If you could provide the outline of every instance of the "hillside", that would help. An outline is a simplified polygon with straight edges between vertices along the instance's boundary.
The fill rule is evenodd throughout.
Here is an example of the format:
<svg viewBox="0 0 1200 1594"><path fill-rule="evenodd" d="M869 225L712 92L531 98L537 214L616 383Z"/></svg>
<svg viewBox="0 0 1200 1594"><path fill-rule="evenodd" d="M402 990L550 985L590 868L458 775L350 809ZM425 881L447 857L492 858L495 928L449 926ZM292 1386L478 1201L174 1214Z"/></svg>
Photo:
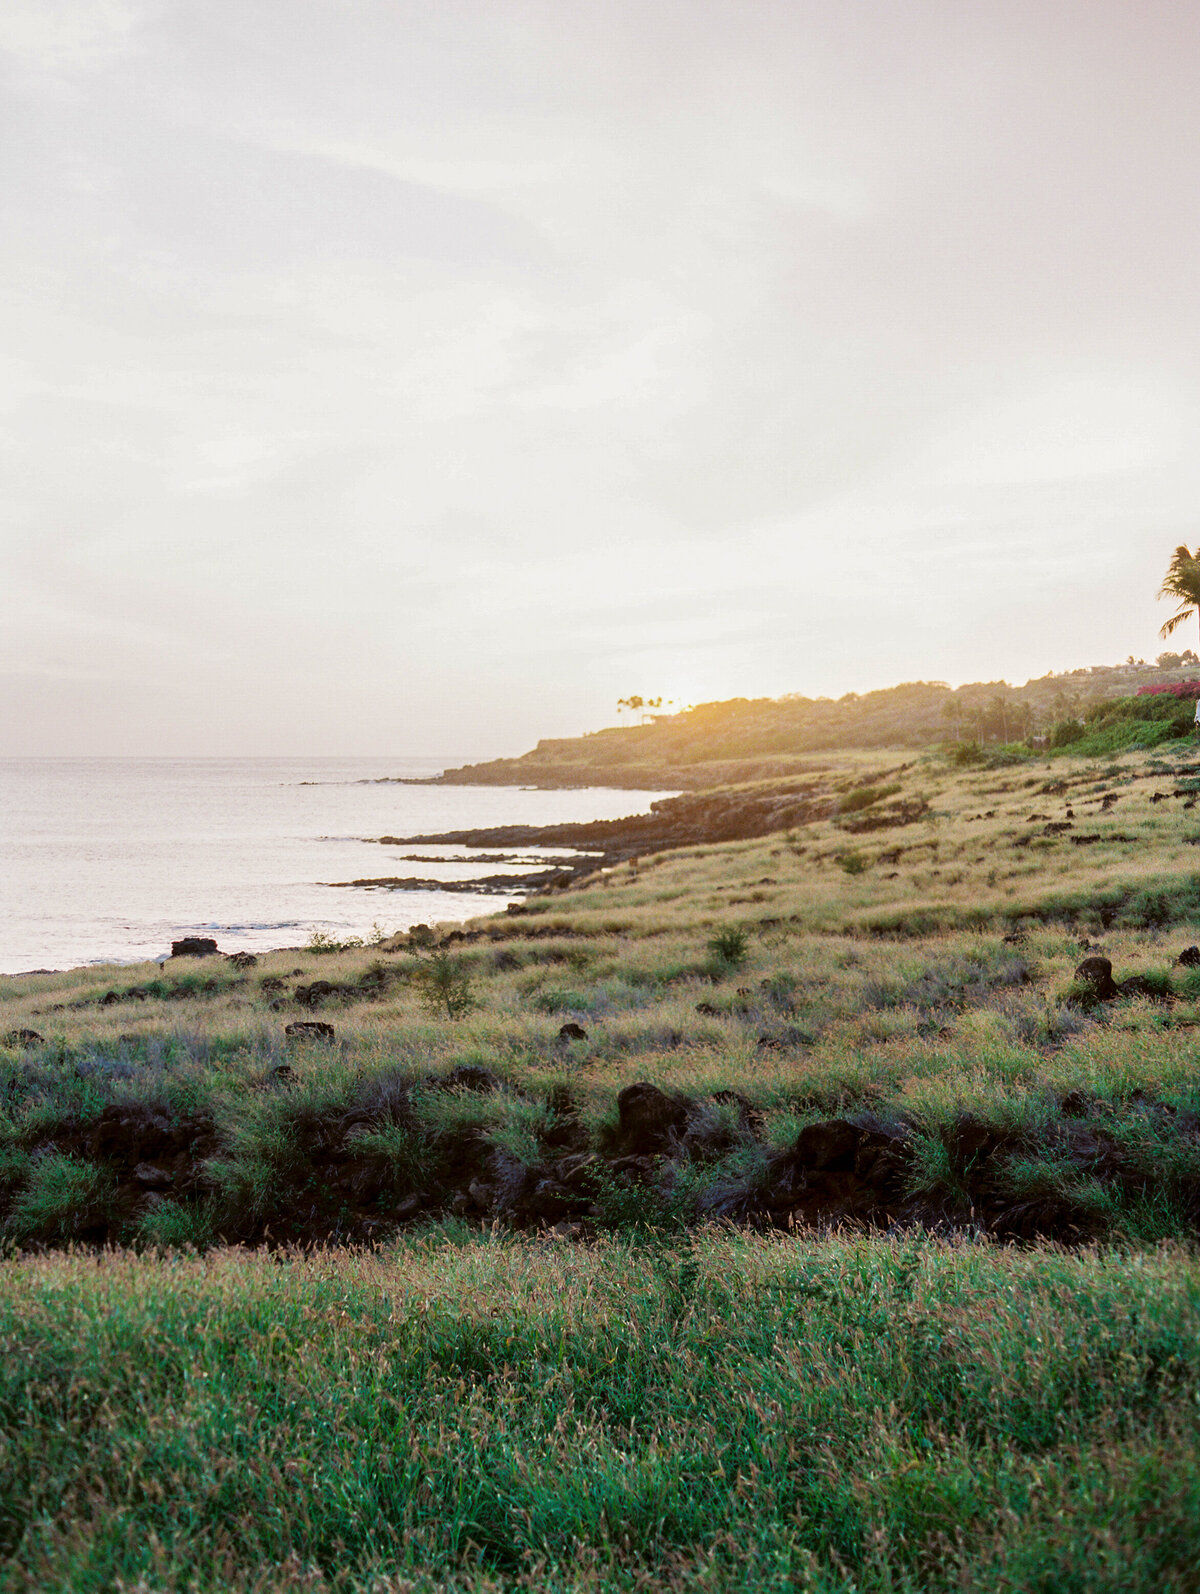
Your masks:
<svg viewBox="0 0 1200 1594"><path fill-rule="evenodd" d="M1200 1134L1199 765L1178 745L1100 758L1030 759L1006 770L859 752L836 761L783 830L656 851L571 880L464 929L437 926L361 948L315 939L303 950L0 979L0 1542L6 1591L145 1589L170 1594L603 1594L607 1591L863 1594L1193 1589L1200 1519Z"/></svg>
<svg viewBox="0 0 1200 1594"><path fill-rule="evenodd" d="M607 728L575 738L545 739L525 755L446 770L437 780L444 784L511 784L544 787L600 785L653 790L693 790L814 774L826 767L819 756L854 750L918 749L956 740L1005 743L1043 734L1058 722L1079 716L1098 703L1135 694L1146 685L1165 685L1195 676L1196 665L1167 668L1142 664L1094 667L1040 677L1015 688L1002 681L973 683L953 689L942 682L917 682L835 699L790 695L776 699L736 699L699 705L674 715L656 716L644 724Z"/></svg>

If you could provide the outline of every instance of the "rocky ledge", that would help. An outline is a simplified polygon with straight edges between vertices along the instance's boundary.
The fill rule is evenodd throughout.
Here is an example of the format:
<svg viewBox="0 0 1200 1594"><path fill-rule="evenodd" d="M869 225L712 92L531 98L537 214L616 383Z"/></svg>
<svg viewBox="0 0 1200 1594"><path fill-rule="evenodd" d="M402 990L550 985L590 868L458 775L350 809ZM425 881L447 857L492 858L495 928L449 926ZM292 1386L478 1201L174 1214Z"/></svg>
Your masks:
<svg viewBox="0 0 1200 1594"><path fill-rule="evenodd" d="M830 816L836 805L835 797L815 780L772 787L764 792L726 791L689 793L653 801L648 812L623 818L543 826L515 825L403 837L384 836L377 839L384 845L453 845L486 848L574 848L580 856L542 877L541 885L561 888L597 870L648 853L696 845L750 839Z"/></svg>
<svg viewBox="0 0 1200 1594"><path fill-rule="evenodd" d="M572 848L578 855L570 860L552 860L558 867L541 872L538 889L559 890L594 872L651 852L752 839L839 815L839 825L850 834L912 824L928 812L924 799L893 796L892 800L874 801L865 811L847 810L846 792L838 793L816 775L802 779L680 794L651 802L648 812L623 818L544 826L512 825L417 836L376 838L384 845L454 845L478 848ZM496 889L496 877L485 877L478 882L457 882L453 889ZM506 884L518 891L534 887L518 885L511 875ZM389 883L363 880L360 885Z"/></svg>

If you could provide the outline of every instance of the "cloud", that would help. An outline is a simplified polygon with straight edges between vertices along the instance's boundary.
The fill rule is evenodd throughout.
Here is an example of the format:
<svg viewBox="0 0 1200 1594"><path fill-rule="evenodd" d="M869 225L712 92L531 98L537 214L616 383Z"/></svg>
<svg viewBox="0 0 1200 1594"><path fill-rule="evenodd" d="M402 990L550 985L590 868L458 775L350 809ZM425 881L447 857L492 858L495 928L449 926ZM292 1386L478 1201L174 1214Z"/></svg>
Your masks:
<svg viewBox="0 0 1200 1594"><path fill-rule="evenodd" d="M1152 648L1161 553L1195 528L1200 322L1192 275L1200 233L1200 112L1188 78L1200 21L1170 5L999 3L829 6L806 0L649 0L592 8L534 0L426 5L378 0L178 0L138 7L13 4L0 20L10 86L0 160L8 226L0 252L6 350L0 576L20 597L8 657L67 684L4 709L13 746L154 745L154 725L197 750L352 750L343 727L386 725L391 746L509 744L588 724L631 689L692 695L857 689L899 678L1018 675ZM97 667L113 679L172 683L131 698L68 689Z"/></svg>

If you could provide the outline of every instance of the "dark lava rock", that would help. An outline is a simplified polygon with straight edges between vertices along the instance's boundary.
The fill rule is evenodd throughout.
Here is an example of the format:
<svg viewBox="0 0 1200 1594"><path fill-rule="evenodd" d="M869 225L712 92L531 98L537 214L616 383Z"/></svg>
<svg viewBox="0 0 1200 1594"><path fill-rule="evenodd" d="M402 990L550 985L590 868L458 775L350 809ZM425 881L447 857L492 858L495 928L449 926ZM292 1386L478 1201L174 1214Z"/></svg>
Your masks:
<svg viewBox="0 0 1200 1594"><path fill-rule="evenodd" d="M1134 975L1119 983L1117 990L1122 998L1145 997L1152 1000L1165 1001L1170 1000L1170 993L1141 975Z"/></svg>
<svg viewBox="0 0 1200 1594"><path fill-rule="evenodd" d="M1064 1243L1077 1243L1094 1237L1098 1231L1095 1215L1063 1198L1048 1196L1013 1204L994 1214L987 1226L994 1239L1009 1241L1049 1240Z"/></svg>
<svg viewBox="0 0 1200 1594"><path fill-rule="evenodd" d="M686 1098L669 1096L649 1082L638 1082L624 1088L618 1096L619 1125L617 1138L620 1148L630 1155L647 1155L662 1151L682 1133L688 1119L689 1104Z"/></svg>
<svg viewBox="0 0 1200 1594"><path fill-rule="evenodd" d="M986 1163L999 1151L1008 1149L1016 1143L1016 1137L970 1113L962 1113L954 1121L946 1134L946 1146L955 1169L961 1173Z"/></svg>
<svg viewBox="0 0 1200 1594"><path fill-rule="evenodd" d="M767 1176L754 1198L755 1206L777 1224L814 1224L844 1221L873 1224L891 1221L902 1202L904 1177L908 1162L908 1133L904 1126L836 1119L806 1126L791 1149L771 1158ZM752 1215L749 1207L743 1214L731 1209L730 1216Z"/></svg>
<svg viewBox="0 0 1200 1594"><path fill-rule="evenodd" d="M274 1082L285 1085L289 1085L295 1082L296 1078L295 1070L289 1064L283 1064L275 1067L271 1073L271 1077Z"/></svg>
<svg viewBox="0 0 1200 1594"><path fill-rule="evenodd" d="M536 1176L531 1188L522 1193L517 1204L520 1216L529 1222L552 1224L576 1213L588 1203L580 1195L554 1177L544 1175L544 1170L533 1170Z"/></svg>
<svg viewBox="0 0 1200 1594"><path fill-rule="evenodd" d="M335 1038L335 1030L331 1024L319 1021L297 1021L286 1026L285 1035L290 1040L320 1040L332 1042Z"/></svg>
<svg viewBox="0 0 1200 1594"><path fill-rule="evenodd" d="M719 1011L714 1005L706 1001L696 1004L695 1012L703 1016L719 1016Z"/></svg>
<svg viewBox="0 0 1200 1594"><path fill-rule="evenodd" d="M260 983L260 988L264 994L274 994L285 989L285 980L278 976L265 976Z"/></svg>
<svg viewBox="0 0 1200 1594"><path fill-rule="evenodd" d="M430 1076L427 1083L435 1088L446 1089L464 1089L479 1092L490 1093L502 1088L503 1081L495 1073L483 1066L474 1064L460 1064L451 1069L447 1074L439 1076Z"/></svg>
<svg viewBox="0 0 1200 1594"><path fill-rule="evenodd" d="M1200 947L1194 945L1186 948L1181 952L1176 960L1177 964L1184 967L1195 967L1200 966Z"/></svg>
<svg viewBox="0 0 1200 1594"><path fill-rule="evenodd" d="M793 1154L798 1164L806 1168L819 1169L839 1169L852 1167L859 1143L860 1131L856 1126L845 1120L830 1120L806 1126L798 1136L793 1149Z"/></svg>
<svg viewBox="0 0 1200 1594"><path fill-rule="evenodd" d="M300 1005L314 1008L326 1001L347 994L348 987L325 980L317 980L308 985L297 986L293 994L295 999Z"/></svg>
<svg viewBox="0 0 1200 1594"><path fill-rule="evenodd" d="M75 1148L81 1154L132 1170L143 1164L164 1167L197 1167L213 1150L213 1130L210 1122L187 1119L172 1120L164 1111L148 1103L129 1102L107 1106L93 1123L83 1130Z"/></svg>
<svg viewBox="0 0 1200 1594"><path fill-rule="evenodd" d="M227 960L232 966L240 970L244 970L257 966L258 958L254 954L243 950L228 955Z"/></svg>
<svg viewBox="0 0 1200 1594"><path fill-rule="evenodd" d="M160 1190L168 1188L175 1182L172 1172L156 1164L148 1162L139 1162L132 1171L132 1180L146 1190Z"/></svg>
<svg viewBox="0 0 1200 1594"><path fill-rule="evenodd" d="M1075 978L1080 984L1090 987L1094 995L1101 1000L1110 1000L1118 995L1118 988L1112 977L1112 964L1108 958L1099 956L1088 956L1076 969Z"/></svg>
<svg viewBox="0 0 1200 1594"><path fill-rule="evenodd" d="M587 1040L587 1031L577 1023L569 1022L562 1025L558 1034L559 1040Z"/></svg>
<svg viewBox="0 0 1200 1594"><path fill-rule="evenodd" d="M4 1038L4 1044L9 1047L30 1046L45 1044L45 1039L39 1032L26 1028L20 1028L7 1033Z"/></svg>
<svg viewBox="0 0 1200 1594"><path fill-rule="evenodd" d="M172 942L171 957L178 957L188 956L193 957L202 957L216 955L218 951L217 943L214 939L202 937L186 937Z"/></svg>

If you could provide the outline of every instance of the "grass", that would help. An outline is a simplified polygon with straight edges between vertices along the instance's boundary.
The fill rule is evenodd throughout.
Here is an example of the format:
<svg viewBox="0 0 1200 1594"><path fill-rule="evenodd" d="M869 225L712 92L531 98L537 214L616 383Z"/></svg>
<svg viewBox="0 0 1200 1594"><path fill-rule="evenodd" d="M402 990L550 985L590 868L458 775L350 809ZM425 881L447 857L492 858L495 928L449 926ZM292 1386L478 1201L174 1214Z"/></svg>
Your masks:
<svg viewBox="0 0 1200 1594"><path fill-rule="evenodd" d="M1175 961L1200 936L1199 769L1182 747L985 768L928 759L903 770L857 755L837 778L855 801L785 835L645 857L473 925L453 947L438 933L271 955L242 970L221 960L0 979L0 1036L37 1032L0 1049L0 1590L215 1590L804 1589L838 1591L1191 1589L1200 1534L1198 1267L1193 1249L1200 1222L1200 971ZM657 1086L671 1123L653 1143L634 1144L617 1099L633 1083ZM1102 954L1136 993L1099 1002L1073 976L1083 956ZM848 1131L860 1149L825 1166L811 1147ZM319 1017L335 1039L290 1042L284 1026Z"/></svg>
<svg viewBox="0 0 1200 1594"><path fill-rule="evenodd" d="M613 1240L587 1247L448 1232L424 1234L389 1252L159 1257L60 1255L10 1264L0 1281L0 1410L8 1440L0 1497L5 1589L160 1590L632 1589L1073 1591L1192 1588L1200 1493L1200 1273L1185 1253L1021 1253L933 1242L736 1236L703 1230L684 1245Z"/></svg>

